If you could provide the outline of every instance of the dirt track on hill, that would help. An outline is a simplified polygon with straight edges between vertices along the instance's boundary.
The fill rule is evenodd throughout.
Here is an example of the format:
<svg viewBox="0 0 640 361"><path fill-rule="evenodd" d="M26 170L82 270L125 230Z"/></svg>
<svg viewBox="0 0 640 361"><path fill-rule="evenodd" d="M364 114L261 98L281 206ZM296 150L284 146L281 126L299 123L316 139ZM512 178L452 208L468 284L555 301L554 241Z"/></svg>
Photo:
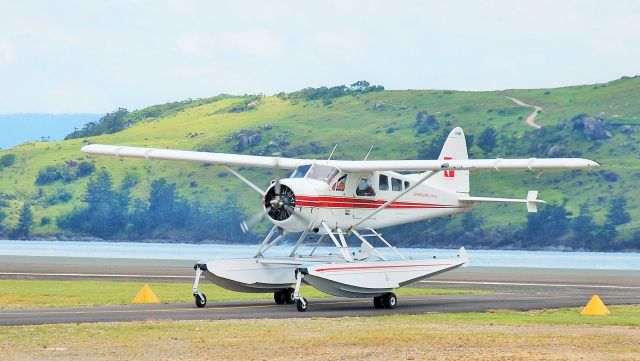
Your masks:
<svg viewBox="0 0 640 361"><path fill-rule="evenodd" d="M518 99L511 97L506 96L504 97L508 99L520 106L533 108L535 110L525 119L525 123L530 126L536 129L540 129L543 127L542 126L534 122L537 116L543 109L542 107L527 104Z"/></svg>

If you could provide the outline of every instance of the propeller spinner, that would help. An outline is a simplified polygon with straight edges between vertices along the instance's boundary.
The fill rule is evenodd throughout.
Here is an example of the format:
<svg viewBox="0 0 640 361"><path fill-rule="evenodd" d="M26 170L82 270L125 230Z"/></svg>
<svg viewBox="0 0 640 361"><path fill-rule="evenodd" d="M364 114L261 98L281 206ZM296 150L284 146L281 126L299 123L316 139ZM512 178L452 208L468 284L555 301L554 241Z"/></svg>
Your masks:
<svg viewBox="0 0 640 361"><path fill-rule="evenodd" d="M264 203L265 209L270 218L276 221L283 221L288 219L293 213L296 201L294 193L288 186L281 184L277 179L275 183L267 192L264 199Z"/></svg>

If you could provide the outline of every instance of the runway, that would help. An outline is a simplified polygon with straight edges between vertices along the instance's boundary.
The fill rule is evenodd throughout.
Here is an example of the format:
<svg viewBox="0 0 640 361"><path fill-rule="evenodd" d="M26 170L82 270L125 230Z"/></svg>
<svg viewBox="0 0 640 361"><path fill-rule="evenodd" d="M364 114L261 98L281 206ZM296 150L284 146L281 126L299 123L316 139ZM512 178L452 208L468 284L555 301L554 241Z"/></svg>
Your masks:
<svg viewBox="0 0 640 361"><path fill-rule="evenodd" d="M370 299L346 299L342 298L310 299L309 311L302 313L297 311L294 305L276 305L271 301L221 302L209 302L205 309L197 309L193 303L146 305L0 310L0 325L21 325L62 323L107 322L145 320L207 320L265 318L271 319L311 317L333 317L456 312L480 312L499 309L524 310L583 306L593 294L598 293L606 304L640 304L640 274L636 271L584 270L469 267L431 278L413 286L419 287L487 290L495 293L488 294L413 296L400 296L397 308L393 310L374 309ZM51 257L24 257L0 256L0 278L43 279L100 279L157 282L190 282L193 276L192 263L184 261L78 259Z"/></svg>

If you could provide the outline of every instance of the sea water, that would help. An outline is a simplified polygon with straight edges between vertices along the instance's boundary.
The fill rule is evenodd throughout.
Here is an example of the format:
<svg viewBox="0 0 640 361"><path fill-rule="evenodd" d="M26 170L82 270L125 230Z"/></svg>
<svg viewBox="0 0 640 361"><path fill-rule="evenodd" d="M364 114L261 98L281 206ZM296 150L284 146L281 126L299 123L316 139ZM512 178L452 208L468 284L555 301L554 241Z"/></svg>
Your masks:
<svg viewBox="0 0 640 361"><path fill-rule="evenodd" d="M257 249L257 245L198 244L178 243L99 242L71 241L34 241L0 240L0 255L9 256L43 256L153 259L200 260L207 259L252 257ZM565 252L543 251L489 250L467 249L471 266L496 267L522 267L545 268L590 269L640 270L640 253L600 252ZM406 257L414 259L452 257L458 253L458 249L439 249L399 248L398 251ZM292 249L291 245L273 247L266 255L277 256L287 256ZM315 251L324 254L335 252L335 249L327 246L321 246ZM394 254L388 249L384 249L384 255L393 258ZM309 253L312 247L302 247L301 251Z"/></svg>

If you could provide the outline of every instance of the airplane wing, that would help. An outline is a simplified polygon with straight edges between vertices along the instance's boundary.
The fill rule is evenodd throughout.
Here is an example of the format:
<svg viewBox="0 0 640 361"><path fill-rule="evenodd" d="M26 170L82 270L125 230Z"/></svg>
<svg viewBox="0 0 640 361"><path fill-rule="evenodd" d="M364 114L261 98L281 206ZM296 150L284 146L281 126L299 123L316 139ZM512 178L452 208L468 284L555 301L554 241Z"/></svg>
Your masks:
<svg viewBox="0 0 640 361"><path fill-rule="evenodd" d="M450 169L461 170L495 170L526 169L533 170L556 169L580 169L598 167L598 163L591 160L579 158L566 158L490 159L442 160L382 160L360 161L332 160L321 160L245 155L150 148L110 145L93 144L82 147L83 152L96 155L110 155L118 157L124 157L141 158L149 160L178 160L214 164L269 168L278 167L284 169L294 169L300 165L315 163L336 167L344 171L356 172L379 171L433 171Z"/></svg>
<svg viewBox="0 0 640 361"><path fill-rule="evenodd" d="M308 159L300 159L233 154L191 151L152 148L108 145L94 144L84 146L81 150L85 153L97 155L110 155L118 157L122 157L141 158L149 160L172 160L189 161L202 163L268 168L278 167L284 169L294 169L300 165L309 164L314 162Z"/></svg>

